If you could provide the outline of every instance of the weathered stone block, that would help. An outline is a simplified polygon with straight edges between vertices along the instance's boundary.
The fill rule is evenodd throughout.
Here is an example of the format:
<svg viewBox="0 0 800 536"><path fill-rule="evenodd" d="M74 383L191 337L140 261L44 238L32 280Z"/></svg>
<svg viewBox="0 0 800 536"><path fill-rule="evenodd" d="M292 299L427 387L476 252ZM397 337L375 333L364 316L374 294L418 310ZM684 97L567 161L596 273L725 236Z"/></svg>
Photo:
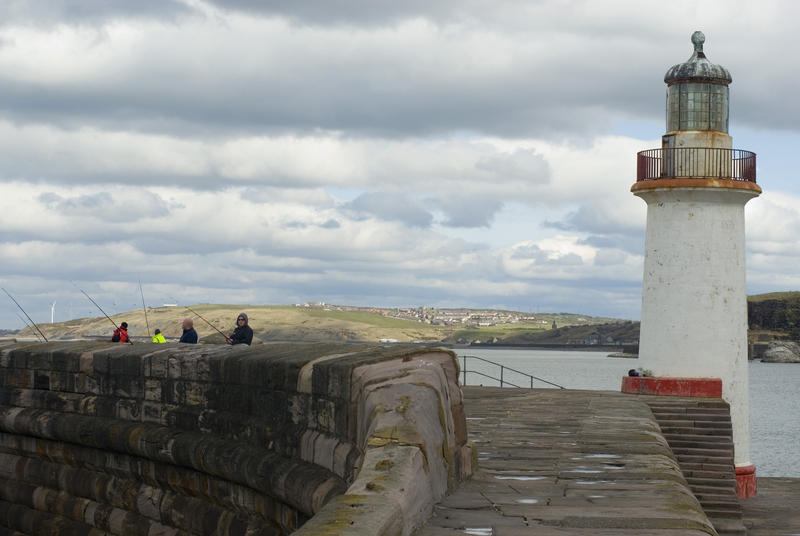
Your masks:
<svg viewBox="0 0 800 536"><path fill-rule="evenodd" d="M147 401L162 401L162 383L160 379L155 378L145 377L143 388L143 398Z"/></svg>
<svg viewBox="0 0 800 536"><path fill-rule="evenodd" d="M131 399L122 399L117 402L115 414L116 418L125 420L138 421L141 419L142 412L141 403L140 401Z"/></svg>
<svg viewBox="0 0 800 536"><path fill-rule="evenodd" d="M34 382L34 370L12 369L8 369L6 377L6 386L25 389L29 389L33 388Z"/></svg>

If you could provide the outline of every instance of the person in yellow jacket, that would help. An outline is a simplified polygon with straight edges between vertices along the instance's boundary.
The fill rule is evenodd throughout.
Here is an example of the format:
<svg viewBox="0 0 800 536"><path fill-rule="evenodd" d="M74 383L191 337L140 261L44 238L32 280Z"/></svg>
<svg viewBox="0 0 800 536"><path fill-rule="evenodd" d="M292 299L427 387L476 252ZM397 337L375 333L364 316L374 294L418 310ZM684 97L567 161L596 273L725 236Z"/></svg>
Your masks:
<svg viewBox="0 0 800 536"><path fill-rule="evenodd" d="M163 335L160 330L161 329L155 329L154 336L153 334L152 341L155 343L166 343L165 337Z"/></svg>

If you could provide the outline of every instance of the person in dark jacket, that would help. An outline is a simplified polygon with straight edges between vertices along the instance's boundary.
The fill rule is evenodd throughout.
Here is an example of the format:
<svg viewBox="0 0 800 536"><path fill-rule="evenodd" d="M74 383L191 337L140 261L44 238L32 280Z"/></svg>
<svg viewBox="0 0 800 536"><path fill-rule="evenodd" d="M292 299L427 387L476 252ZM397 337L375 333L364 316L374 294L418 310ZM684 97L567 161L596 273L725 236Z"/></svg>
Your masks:
<svg viewBox="0 0 800 536"><path fill-rule="evenodd" d="M240 313L237 318L237 326L231 336L227 338L227 343L233 345L242 344L250 345L253 338L253 330L249 327L247 313Z"/></svg>
<svg viewBox="0 0 800 536"><path fill-rule="evenodd" d="M198 341L198 335L193 326L193 319L189 318L185 318L182 323L183 332L178 342L183 343L196 344Z"/></svg>
<svg viewBox="0 0 800 536"><path fill-rule="evenodd" d="M123 342L121 343L130 342L127 330L128 326L126 322L122 322L119 328L116 329L112 335L111 342Z"/></svg>

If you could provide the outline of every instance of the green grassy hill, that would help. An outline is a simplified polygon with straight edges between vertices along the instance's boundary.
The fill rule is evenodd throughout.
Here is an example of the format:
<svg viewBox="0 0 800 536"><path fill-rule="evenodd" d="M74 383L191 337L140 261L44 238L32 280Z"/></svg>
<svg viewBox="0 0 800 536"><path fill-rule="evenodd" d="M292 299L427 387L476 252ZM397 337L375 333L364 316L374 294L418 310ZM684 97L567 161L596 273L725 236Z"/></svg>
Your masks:
<svg viewBox="0 0 800 536"><path fill-rule="evenodd" d="M407 342L414 341L452 343L514 338L550 330L554 320L559 325L592 325L610 320L564 313L535 315L538 320L488 326L438 325L387 316L371 309L341 308L334 306L319 308L312 307L200 304L185 306L147 308L147 323L143 310L139 309L111 316L115 323L127 322L132 340L145 340L155 328L159 328L167 339L177 339L181 333L181 323L184 317L192 317L201 340L223 342L215 328L229 334L235 326L235 319L239 312L246 312L256 337L264 341L324 342L334 341L375 342L385 339ZM78 319L39 326L49 339L95 337L110 338L115 327L104 317ZM18 333L19 337L34 338L32 330L27 328Z"/></svg>
<svg viewBox="0 0 800 536"><path fill-rule="evenodd" d="M614 344L618 341L622 343L634 343L639 341L639 322L629 321L617 321L608 323L577 326L567 326L538 333L529 333L516 335L503 341L507 344L577 344L584 343L597 336L597 344Z"/></svg>

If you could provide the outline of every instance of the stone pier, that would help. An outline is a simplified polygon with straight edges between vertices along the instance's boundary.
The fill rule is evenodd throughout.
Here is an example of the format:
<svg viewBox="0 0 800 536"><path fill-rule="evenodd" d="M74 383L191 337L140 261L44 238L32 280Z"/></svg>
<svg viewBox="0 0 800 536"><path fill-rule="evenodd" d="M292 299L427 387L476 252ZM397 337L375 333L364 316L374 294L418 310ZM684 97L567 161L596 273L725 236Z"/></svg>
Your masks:
<svg viewBox="0 0 800 536"><path fill-rule="evenodd" d="M764 484L764 495L738 503L722 470L733 465L730 440L713 436L730 430L727 406L721 401L683 408L679 400L603 391L458 387L458 364L452 351L434 348L307 344L262 345L257 347L163 344L114 344L88 341L43 343L0 341L0 535L114 535L341 536L430 536L699 535L746 534L754 536L800 533L800 481L780 478Z"/></svg>
<svg viewBox="0 0 800 536"><path fill-rule="evenodd" d="M294 344L247 346L164 344L117 344L93 341L34 343L0 342L0 535L172 535L283 536L299 530L302 534L343 534L345 528L372 535L408 535L429 517L434 503L470 473L472 456L467 442L463 407L454 354L440 349L322 344Z"/></svg>

